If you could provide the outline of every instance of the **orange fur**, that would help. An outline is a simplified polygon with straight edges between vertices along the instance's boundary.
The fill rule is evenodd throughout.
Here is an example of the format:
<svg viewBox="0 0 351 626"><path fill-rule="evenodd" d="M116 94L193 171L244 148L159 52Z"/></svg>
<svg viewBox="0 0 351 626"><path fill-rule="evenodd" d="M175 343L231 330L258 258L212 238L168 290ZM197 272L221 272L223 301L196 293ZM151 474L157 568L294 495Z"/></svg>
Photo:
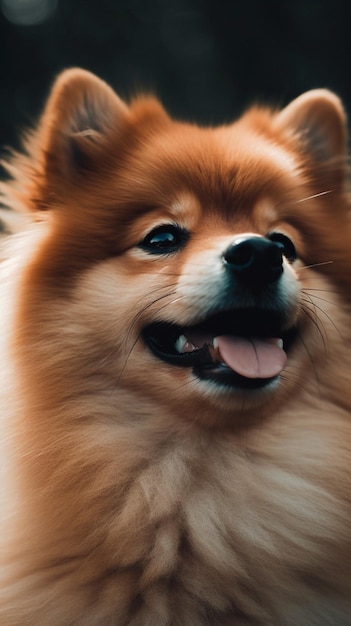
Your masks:
<svg viewBox="0 0 351 626"><path fill-rule="evenodd" d="M281 111L253 108L233 124L213 129L172 121L154 98L138 98L127 107L106 84L83 70L68 70L58 78L38 127L26 140L25 151L8 165L14 181L2 186L7 206L33 215L33 227L10 242L2 270L1 447L0 624L7 626L345 626L351 623L351 326L350 322L351 254L350 202L346 182L346 121L339 99L325 89L306 93ZM294 241L299 259L284 266L298 336L279 380L264 390L218 388L196 377L190 368L173 366L155 357L140 336L145 326L159 320L186 326L196 323L209 308L217 290L221 253L237 236L247 232L263 236L272 231L282 231ZM178 223L191 234L186 244L171 255L148 254L139 244L155 226Z"/></svg>

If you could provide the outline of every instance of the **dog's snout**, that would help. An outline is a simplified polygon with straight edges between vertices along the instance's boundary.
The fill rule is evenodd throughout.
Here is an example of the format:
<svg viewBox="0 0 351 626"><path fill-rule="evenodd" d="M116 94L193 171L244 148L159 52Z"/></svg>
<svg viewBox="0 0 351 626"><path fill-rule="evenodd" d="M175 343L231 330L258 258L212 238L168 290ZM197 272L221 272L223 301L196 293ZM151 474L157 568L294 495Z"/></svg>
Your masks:
<svg viewBox="0 0 351 626"><path fill-rule="evenodd" d="M232 243L223 254L223 261L229 271L234 273L239 280L249 283L269 283L278 279L283 271L283 246L280 242L271 241L263 237L257 236L249 236Z"/></svg>

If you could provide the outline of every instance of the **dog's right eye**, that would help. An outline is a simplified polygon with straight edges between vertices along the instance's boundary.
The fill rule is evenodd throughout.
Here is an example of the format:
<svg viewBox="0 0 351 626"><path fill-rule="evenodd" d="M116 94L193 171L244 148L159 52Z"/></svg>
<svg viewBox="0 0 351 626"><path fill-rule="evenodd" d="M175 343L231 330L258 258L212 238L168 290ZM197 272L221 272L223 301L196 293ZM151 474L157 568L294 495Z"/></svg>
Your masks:
<svg viewBox="0 0 351 626"><path fill-rule="evenodd" d="M179 226L171 224L162 225L155 228L139 243L139 247L149 253L154 254L171 254L181 249L185 244L189 236L187 231L183 228Z"/></svg>

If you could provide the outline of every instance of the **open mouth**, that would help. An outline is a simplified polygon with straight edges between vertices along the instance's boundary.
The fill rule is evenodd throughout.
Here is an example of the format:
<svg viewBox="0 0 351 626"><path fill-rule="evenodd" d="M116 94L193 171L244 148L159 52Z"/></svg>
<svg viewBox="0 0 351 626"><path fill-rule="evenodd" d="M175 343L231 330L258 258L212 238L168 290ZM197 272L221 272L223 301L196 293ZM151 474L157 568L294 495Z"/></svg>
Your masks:
<svg viewBox="0 0 351 626"><path fill-rule="evenodd" d="M265 386L279 376L287 363L287 353L296 335L296 328L285 329L282 313L256 309L239 309L218 313L197 324L183 327L172 323L163 322L153 323L143 330L143 339L156 357L172 365L192 368L195 375L199 378L213 381L226 386L256 389Z"/></svg>

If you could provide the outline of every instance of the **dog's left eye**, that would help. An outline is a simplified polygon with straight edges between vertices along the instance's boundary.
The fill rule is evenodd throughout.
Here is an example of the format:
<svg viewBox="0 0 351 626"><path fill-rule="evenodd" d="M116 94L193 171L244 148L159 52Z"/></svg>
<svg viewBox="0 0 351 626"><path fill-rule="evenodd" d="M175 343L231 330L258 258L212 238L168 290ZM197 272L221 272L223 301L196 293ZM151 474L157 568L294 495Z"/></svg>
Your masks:
<svg viewBox="0 0 351 626"><path fill-rule="evenodd" d="M179 226L171 224L162 225L155 228L139 243L139 247L151 254L169 254L177 251L184 246L188 238L188 232Z"/></svg>

